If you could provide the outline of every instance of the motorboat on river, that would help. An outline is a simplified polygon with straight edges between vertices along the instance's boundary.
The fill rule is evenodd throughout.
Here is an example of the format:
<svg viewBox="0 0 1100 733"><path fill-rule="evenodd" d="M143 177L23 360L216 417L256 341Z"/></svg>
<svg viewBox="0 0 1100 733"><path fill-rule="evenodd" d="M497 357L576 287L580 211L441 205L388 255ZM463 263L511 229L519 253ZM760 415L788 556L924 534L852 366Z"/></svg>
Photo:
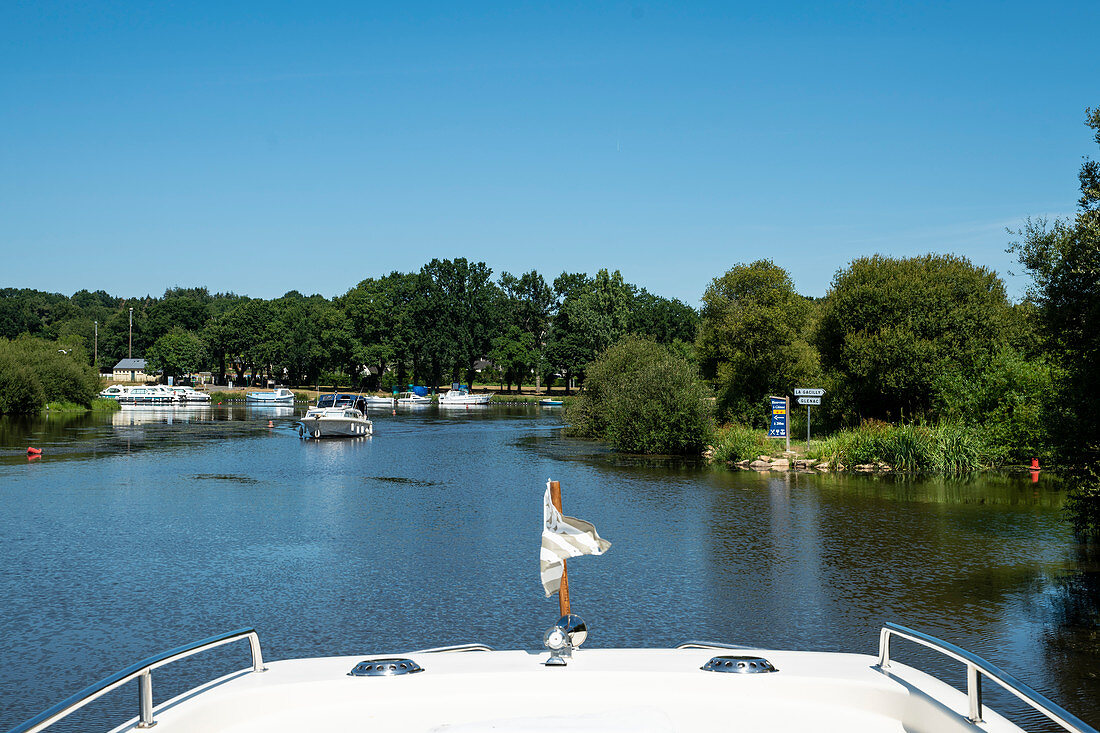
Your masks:
<svg viewBox="0 0 1100 733"><path fill-rule="evenodd" d="M485 393L473 394L466 385L454 384L450 390L440 396L438 403L441 407L447 406L488 405L494 393Z"/></svg>
<svg viewBox="0 0 1100 733"><path fill-rule="evenodd" d="M116 386L109 387L100 393L100 396L115 399L122 405L169 405L178 402L177 396L166 387L154 385L128 387Z"/></svg>
<svg viewBox="0 0 1100 733"><path fill-rule="evenodd" d="M351 406L329 407L310 407L306 414L297 425L300 438L342 437L365 437L373 434L372 421L366 418L361 410Z"/></svg>
<svg viewBox="0 0 1100 733"><path fill-rule="evenodd" d="M424 388L416 388L416 389L403 392L396 395L395 400L397 406L407 407L410 406L426 406L432 404L432 399Z"/></svg>
<svg viewBox="0 0 1100 733"><path fill-rule="evenodd" d="M166 733L282 733L329 730L416 731L487 733L491 731L614 733L719 730L779 732L828 731L851 733L1021 733L1023 729L983 704L982 684L1001 686L1054 723L1074 733L1096 733L1095 729L989 662L950 643L903 626L888 624L881 628L877 654L796 651L691 641L666 649L579 649L589 635L584 621L572 614L563 616L542 635L546 651L496 650L479 643L394 653L265 661L255 629L236 630L154 655L88 687L14 729L11 733L37 733L112 690L136 679L139 693L136 717L112 730L117 733L156 726ZM248 642L251 664L154 706L152 673L174 661L234 642ZM895 658L898 640L926 647L966 667L965 692Z"/></svg>
<svg viewBox="0 0 1100 733"><path fill-rule="evenodd" d="M196 390L190 386L177 386L167 388L175 394L177 401L184 403L209 403L211 399L210 395Z"/></svg>
<svg viewBox="0 0 1100 733"><path fill-rule="evenodd" d="M259 391L246 393L246 403L254 405L292 405L294 401L294 395L292 391L286 388L278 388L273 391Z"/></svg>

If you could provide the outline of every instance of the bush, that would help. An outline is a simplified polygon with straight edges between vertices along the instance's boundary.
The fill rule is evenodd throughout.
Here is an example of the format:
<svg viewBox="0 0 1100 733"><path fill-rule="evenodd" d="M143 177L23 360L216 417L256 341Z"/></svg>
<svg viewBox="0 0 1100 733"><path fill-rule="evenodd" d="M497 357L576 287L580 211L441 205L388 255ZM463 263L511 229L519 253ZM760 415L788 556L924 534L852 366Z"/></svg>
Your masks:
<svg viewBox="0 0 1100 733"><path fill-rule="evenodd" d="M573 402L565 406L565 416L571 434L603 440L623 452L654 454L700 454L712 435L711 406L707 391L688 362L652 340L635 336L628 336L602 354L588 366L583 391Z"/></svg>
<svg viewBox="0 0 1100 733"><path fill-rule="evenodd" d="M85 355L75 346L28 337L21 337L14 340L0 340L0 413L37 413L48 401L69 402L87 407L96 396L99 389L99 377L95 370L83 361Z"/></svg>
<svg viewBox="0 0 1100 733"><path fill-rule="evenodd" d="M41 411L46 402L45 392L38 378L26 367L7 360L0 360L0 414L32 414Z"/></svg>

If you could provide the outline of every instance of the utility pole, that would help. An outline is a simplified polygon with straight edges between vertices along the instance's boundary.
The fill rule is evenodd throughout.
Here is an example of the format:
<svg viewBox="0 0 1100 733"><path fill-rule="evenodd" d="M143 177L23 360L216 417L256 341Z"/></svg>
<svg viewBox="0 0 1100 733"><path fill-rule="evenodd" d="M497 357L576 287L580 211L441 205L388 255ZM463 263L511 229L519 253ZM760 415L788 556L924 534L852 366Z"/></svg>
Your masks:
<svg viewBox="0 0 1100 733"><path fill-rule="evenodd" d="M133 309L131 306L129 309L129 345L128 358L132 358L132 327Z"/></svg>
<svg viewBox="0 0 1100 733"><path fill-rule="evenodd" d="M98 323L97 319L94 323L94 357L93 361L98 373Z"/></svg>

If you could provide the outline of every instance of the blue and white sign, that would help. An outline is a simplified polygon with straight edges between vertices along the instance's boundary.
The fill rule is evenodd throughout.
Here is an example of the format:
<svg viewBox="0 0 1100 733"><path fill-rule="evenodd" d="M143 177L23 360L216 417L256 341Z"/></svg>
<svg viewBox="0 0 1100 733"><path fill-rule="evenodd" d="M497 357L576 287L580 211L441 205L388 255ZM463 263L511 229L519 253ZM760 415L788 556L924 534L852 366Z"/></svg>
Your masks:
<svg viewBox="0 0 1100 733"><path fill-rule="evenodd" d="M782 438L787 437L788 424L787 415L787 403L786 398L770 396L771 408L771 424L768 433L768 437L777 437Z"/></svg>

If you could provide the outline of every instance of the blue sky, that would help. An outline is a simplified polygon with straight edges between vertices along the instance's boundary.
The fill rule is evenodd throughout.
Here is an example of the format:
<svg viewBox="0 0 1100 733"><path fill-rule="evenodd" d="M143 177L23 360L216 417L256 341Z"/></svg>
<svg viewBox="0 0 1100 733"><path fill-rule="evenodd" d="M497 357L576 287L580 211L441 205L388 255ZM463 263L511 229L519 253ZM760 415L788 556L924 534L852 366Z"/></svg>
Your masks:
<svg viewBox="0 0 1100 733"><path fill-rule="evenodd" d="M709 280L738 263L768 257L789 270L800 292L822 296L836 271L858 255L954 252L1000 272L1014 296L1026 285L1004 250L1022 218L1072 214L1081 157L1100 155L1083 123L1085 107L1100 105L1100 73L1095 52L1100 2L519 3L4 3L0 13L0 285L70 293L84 287L124 295L158 294L173 284L273 298L291 289L333 296L369 276L414 269L435 256L484 260L498 273L621 270L628 281L696 305Z"/></svg>

